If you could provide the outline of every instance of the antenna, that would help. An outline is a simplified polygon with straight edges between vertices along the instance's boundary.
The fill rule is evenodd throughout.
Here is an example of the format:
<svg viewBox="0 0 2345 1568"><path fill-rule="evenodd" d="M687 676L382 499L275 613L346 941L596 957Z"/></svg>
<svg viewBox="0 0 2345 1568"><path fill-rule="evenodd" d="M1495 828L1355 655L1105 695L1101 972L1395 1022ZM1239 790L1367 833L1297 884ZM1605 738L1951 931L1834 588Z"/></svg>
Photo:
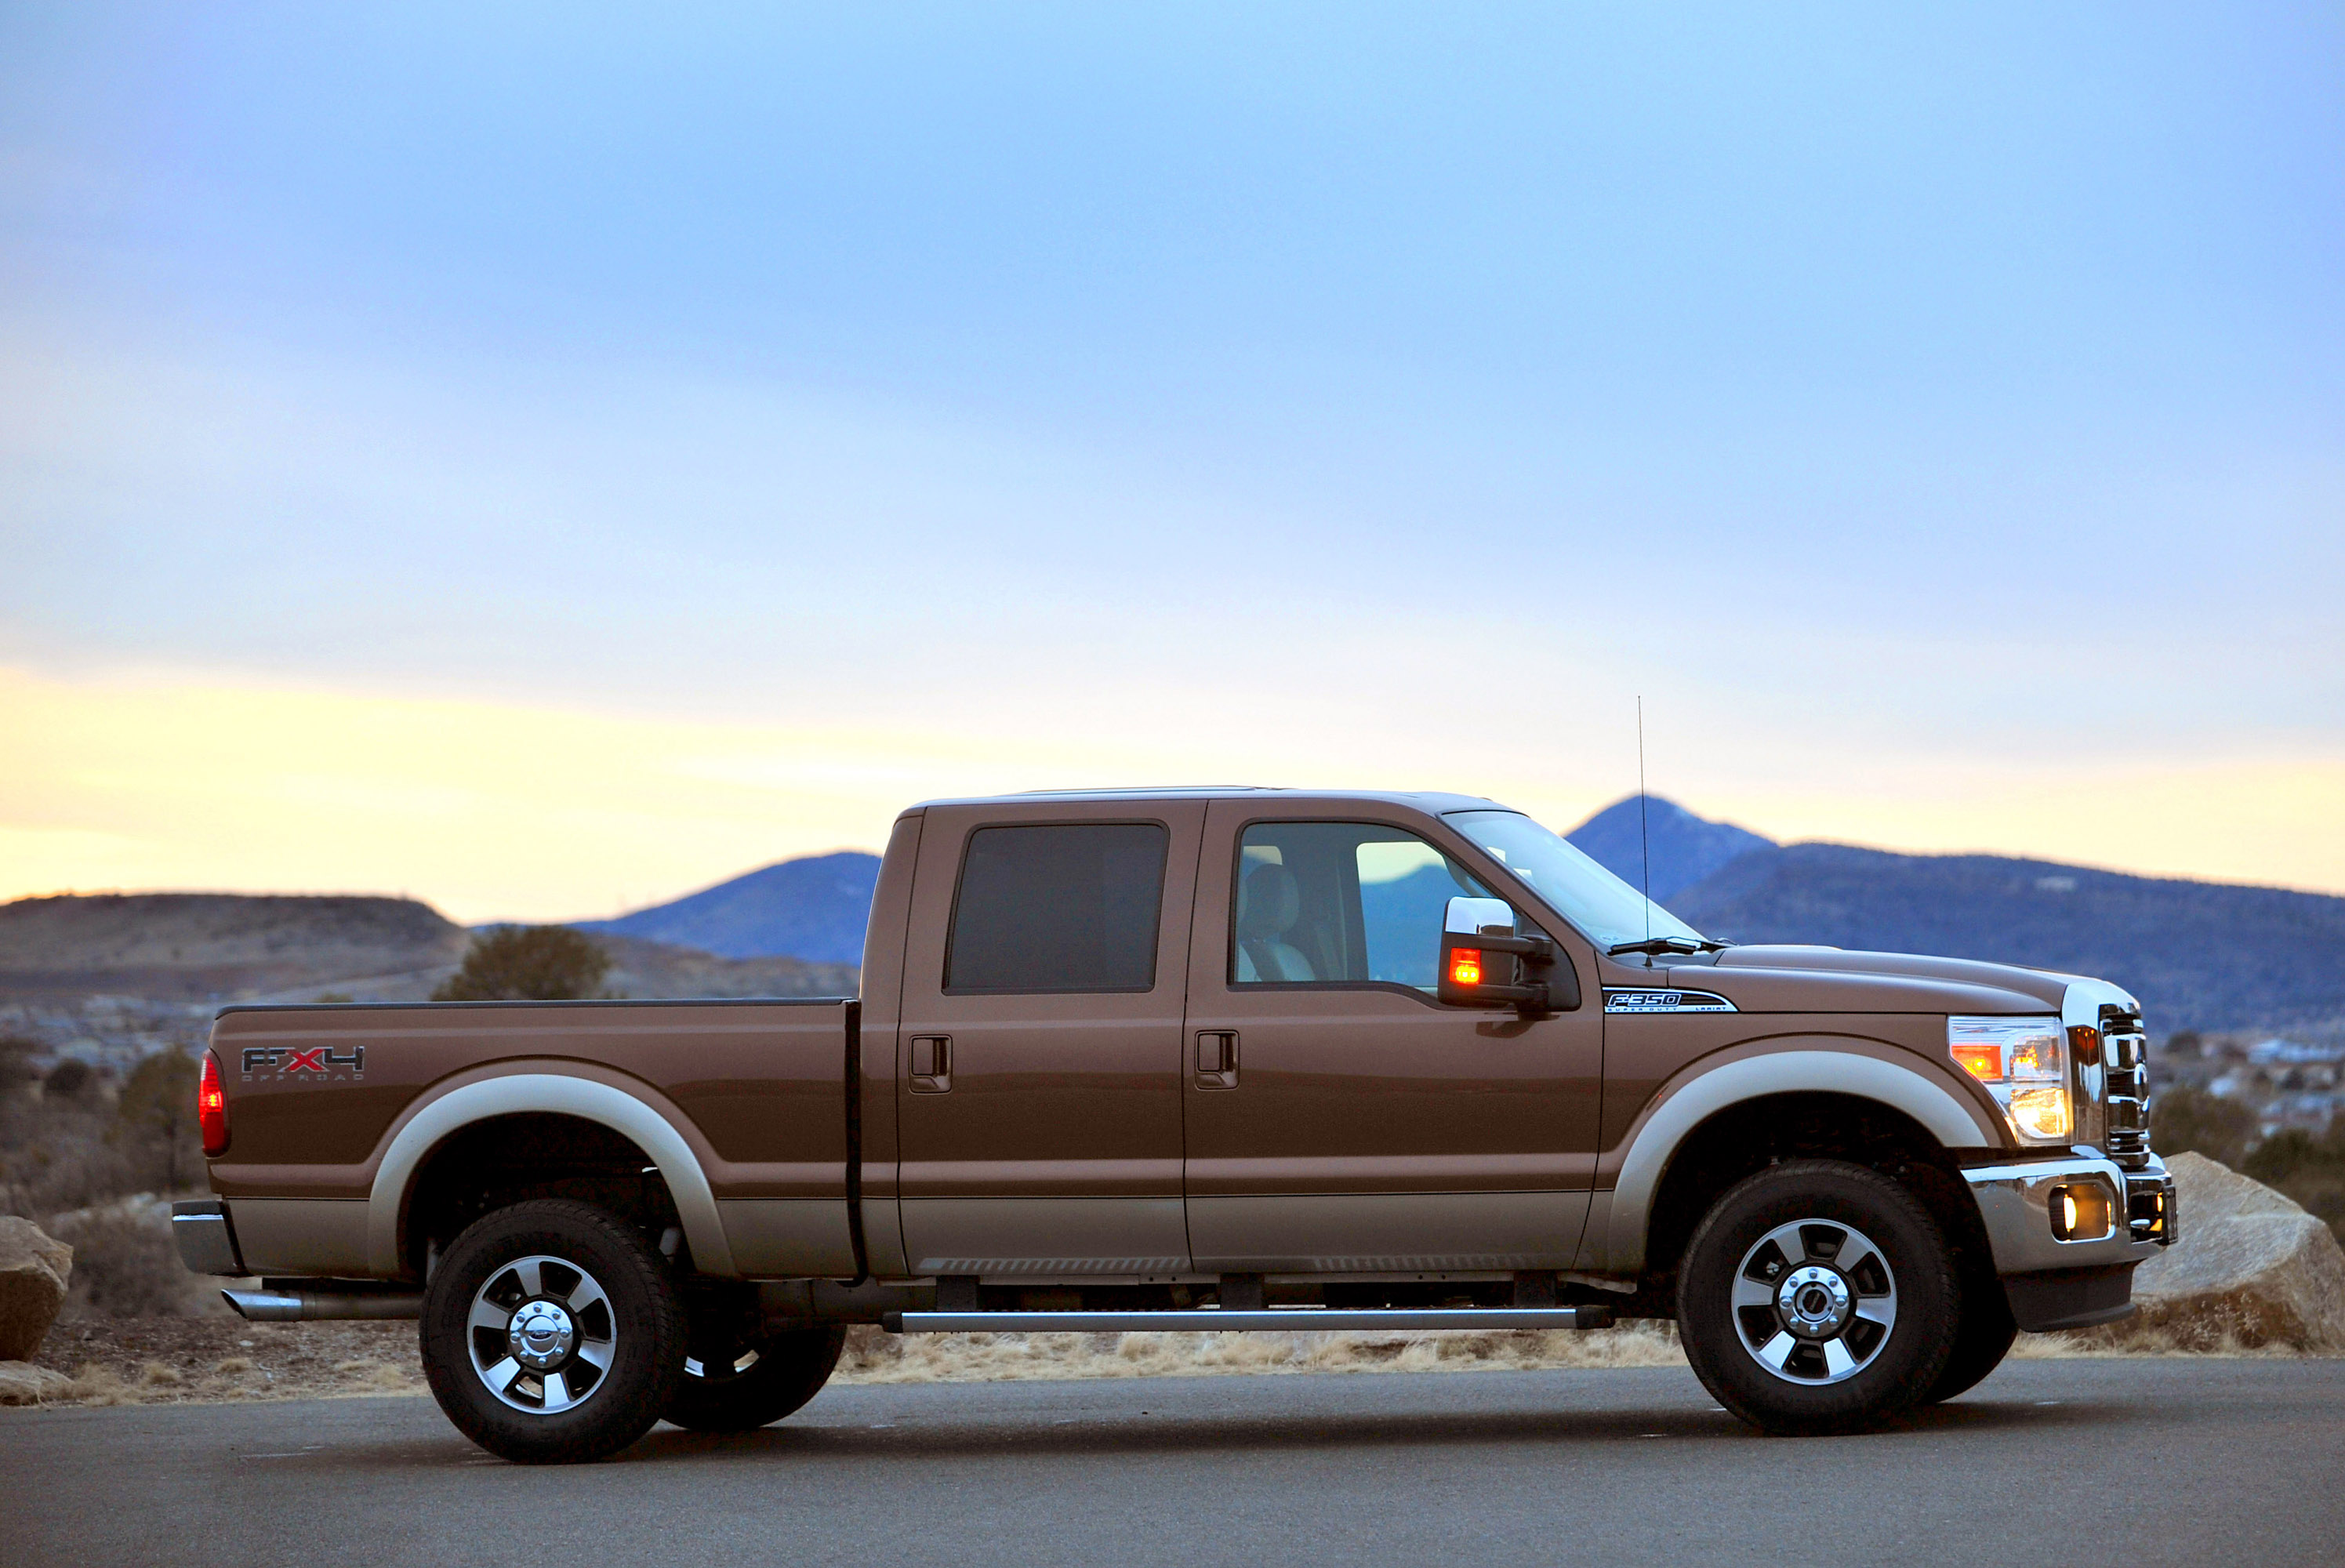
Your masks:
<svg viewBox="0 0 2345 1568"><path fill-rule="evenodd" d="M1650 892L1650 840L1648 824L1646 774L1641 699L1640 693L1636 699L1639 760L1639 794L1640 845L1642 865L1642 892L1645 902L1645 939L1649 946L1651 939L1651 905ZM1649 950L1646 956L1647 967L1652 967L1653 956Z"/></svg>

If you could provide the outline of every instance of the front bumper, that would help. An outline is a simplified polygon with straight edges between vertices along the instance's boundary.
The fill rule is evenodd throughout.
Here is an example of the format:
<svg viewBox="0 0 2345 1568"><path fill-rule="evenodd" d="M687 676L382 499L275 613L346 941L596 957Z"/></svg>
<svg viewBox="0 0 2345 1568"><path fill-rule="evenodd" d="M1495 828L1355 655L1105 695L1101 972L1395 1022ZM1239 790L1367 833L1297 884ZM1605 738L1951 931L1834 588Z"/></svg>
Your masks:
<svg viewBox="0 0 2345 1568"><path fill-rule="evenodd" d="M1995 1164L1964 1170L1985 1228L1995 1265L2021 1328L2035 1331L2088 1326L2129 1315L2131 1270L2174 1239L2178 1219L2171 1177L2155 1154L2147 1155L2145 1168L2127 1170L2096 1153L2053 1159ZM2109 1226L2103 1235L2063 1240L2055 1230L2051 1207L2056 1189L2078 1182L2099 1186L2108 1200Z"/></svg>

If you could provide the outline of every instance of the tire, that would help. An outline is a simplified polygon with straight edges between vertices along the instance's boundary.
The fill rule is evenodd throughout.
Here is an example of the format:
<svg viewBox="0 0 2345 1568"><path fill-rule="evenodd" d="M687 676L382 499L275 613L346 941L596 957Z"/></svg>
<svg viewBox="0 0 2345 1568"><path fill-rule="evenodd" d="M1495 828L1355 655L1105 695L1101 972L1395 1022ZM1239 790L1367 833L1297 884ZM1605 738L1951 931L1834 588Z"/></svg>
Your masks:
<svg viewBox="0 0 2345 1568"><path fill-rule="evenodd" d="M1723 1408L1759 1430L1780 1435L1813 1435L1871 1429L1916 1403L1936 1386L1954 1349L1961 1297L1950 1248L1929 1211L1903 1187L1866 1168L1839 1161L1806 1160L1780 1164L1741 1181L1719 1199L1695 1229L1680 1265L1679 1304L1680 1337L1696 1373Z"/></svg>
<svg viewBox="0 0 2345 1568"><path fill-rule="evenodd" d="M846 1335L844 1326L837 1326L754 1336L726 1336L723 1345L710 1345L697 1333L683 1377L663 1416L679 1427L704 1432L746 1432L777 1421L801 1408L824 1387L838 1361Z"/></svg>
<svg viewBox="0 0 2345 1568"><path fill-rule="evenodd" d="M492 1213L467 1229L444 1253L426 1289L420 1332L426 1378L444 1414L472 1441L499 1457L523 1463L577 1462L599 1459L631 1444L651 1428L671 1400L683 1373L686 1329L677 1292L665 1260L634 1228L604 1209L567 1199L523 1202Z"/></svg>
<svg viewBox="0 0 2345 1568"><path fill-rule="evenodd" d="M2001 1281L1990 1271L1965 1278L1960 1320L1945 1367L1918 1404L1928 1405L1947 1401L1975 1387L1998 1367L2013 1345L2018 1330Z"/></svg>

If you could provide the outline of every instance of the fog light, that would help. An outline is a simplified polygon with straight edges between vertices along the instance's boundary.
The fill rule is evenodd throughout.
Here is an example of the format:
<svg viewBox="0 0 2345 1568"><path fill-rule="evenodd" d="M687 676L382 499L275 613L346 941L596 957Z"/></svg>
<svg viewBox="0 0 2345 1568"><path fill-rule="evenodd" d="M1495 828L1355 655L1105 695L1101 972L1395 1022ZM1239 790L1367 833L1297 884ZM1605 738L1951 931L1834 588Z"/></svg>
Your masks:
<svg viewBox="0 0 2345 1568"><path fill-rule="evenodd" d="M2098 1182L2084 1181L2056 1185L2051 1189L2049 1206L2051 1229L2056 1239L2062 1241L2085 1241L2104 1239L2114 1232L2114 1201L2107 1189Z"/></svg>

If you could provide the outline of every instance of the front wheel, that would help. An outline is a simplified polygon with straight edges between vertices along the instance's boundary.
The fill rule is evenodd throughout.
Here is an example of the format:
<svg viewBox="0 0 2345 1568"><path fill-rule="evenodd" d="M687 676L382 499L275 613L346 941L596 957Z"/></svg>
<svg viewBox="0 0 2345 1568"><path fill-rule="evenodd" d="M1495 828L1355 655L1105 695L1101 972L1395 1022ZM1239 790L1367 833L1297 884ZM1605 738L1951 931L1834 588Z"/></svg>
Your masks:
<svg viewBox="0 0 2345 1568"><path fill-rule="evenodd" d="M1839 1161L1806 1160L1779 1164L1740 1183L1717 1200L1690 1238L1680 1267L1679 1305L1681 1339L1696 1373L1726 1410L1764 1431L1790 1435L1847 1431L1871 1427L1921 1401L1937 1384L1953 1348L1960 1299L1950 1249L1930 1213L1902 1186L1868 1168Z"/></svg>
<svg viewBox="0 0 2345 1568"><path fill-rule="evenodd" d="M637 1441L659 1418L683 1372L685 1321L666 1263L637 1230L604 1209L574 1201L551 1199L520 1203L487 1215L460 1235L441 1259L426 1289L420 1333L425 1371L436 1401L455 1426L489 1452L517 1462L564 1462L598 1459Z"/></svg>

